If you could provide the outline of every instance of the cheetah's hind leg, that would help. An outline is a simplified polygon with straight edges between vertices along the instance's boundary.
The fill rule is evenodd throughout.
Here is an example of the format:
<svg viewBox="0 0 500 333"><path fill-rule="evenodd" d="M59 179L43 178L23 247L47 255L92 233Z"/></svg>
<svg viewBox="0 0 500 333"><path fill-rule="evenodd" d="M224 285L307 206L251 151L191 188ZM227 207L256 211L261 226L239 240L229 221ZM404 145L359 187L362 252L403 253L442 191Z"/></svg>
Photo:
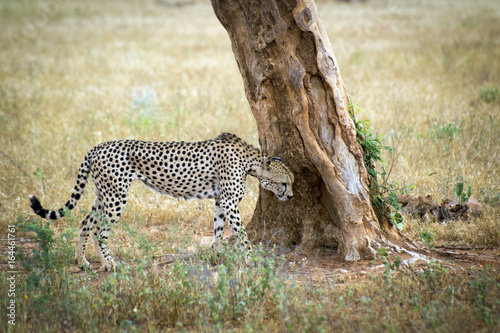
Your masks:
<svg viewBox="0 0 500 333"><path fill-rule="evenodd" d="M96 198L91 210L85 218L81 221L80 226L80 233L78 239L76 252L75 257L75 261L77 266L84 270L92 268L90 264L85 257L86 246L88 238L91 234L93 230L97 229L102 219L102 201L99 195ZM95 246L97 252L99 248ZM94 245L96 245L95 240Z"/></svg>

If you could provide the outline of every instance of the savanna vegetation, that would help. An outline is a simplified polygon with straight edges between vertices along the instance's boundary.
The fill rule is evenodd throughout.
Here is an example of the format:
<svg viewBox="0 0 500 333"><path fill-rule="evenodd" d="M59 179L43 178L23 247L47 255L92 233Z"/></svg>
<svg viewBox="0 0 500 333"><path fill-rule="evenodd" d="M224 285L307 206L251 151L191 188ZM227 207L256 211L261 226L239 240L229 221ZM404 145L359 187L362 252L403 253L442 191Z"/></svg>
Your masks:
<svg viewBox="0 0 500 333"><path fill-rule="evenodd" d="M457 183L471 189L471 198L483 206L481 216L444 222L403 215L403 233L428 250L426 260L411 266L404 265L396 252L379 248L377 261L349 264L340 263L333 248L321 248L311 252L292 251L284 256L279 245L261 244L251 257L252 265L241 265L241 254L230 250L220 258L213 257L205 240L212 229L212 201L195 200L185 201L158 195L140 184L133 184L127 210L110 238L110 249L121 264L117 272L107 273L99 269L81 272L73 264L77 225L93 202L92 185L69 217L51 223L35 218L29 208L28 194L35 194L49 208L59 208L69 197L81 159L90 148L102 141L128 138L160 141L209 139L226 130L258 146L257 128L248 105L227 33L217 20L208 1L7 1L0 2L0 145L1 331L221 331L498 331L500 326L500 100L500 3L486 0L390 1L344 2L317 0L318 10L336 55L348 91L359 112L358 120L369 120L375 137L393 150L382 150L383 163L376 165L398 194L431 195L437 203L444 199L457 200ZM9 295L8 225L14 226L17 277L14 297ZM249 179L247 193L240 207L244 223L251 219L259 191L256 181ZM9 324L6 309L13 298L16 304L15 326ZM97 254L90 245L89 260L99 267ZM451 249L460 256L443 253Z"/></svg>

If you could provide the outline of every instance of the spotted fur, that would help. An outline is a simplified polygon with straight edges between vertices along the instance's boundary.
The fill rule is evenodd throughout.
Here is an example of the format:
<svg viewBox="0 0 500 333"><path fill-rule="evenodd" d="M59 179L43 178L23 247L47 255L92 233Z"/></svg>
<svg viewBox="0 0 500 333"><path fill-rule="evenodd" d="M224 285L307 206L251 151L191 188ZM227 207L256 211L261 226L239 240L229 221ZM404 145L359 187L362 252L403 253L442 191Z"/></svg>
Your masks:
<svg viewBox="0 0 500 333"><path fill-rule="evenodd" d="M85 249L88 236L93 232L95 245L100 251L103 268L114 271L115 264L106 244L111 226L117 222L124 211L129 194L130 183L135 180L139 180L149 187L161 193L184 199L197 198L214 198L214 231L213 246L217 245L222 240L225 221L227 219L233 233L237 235L241 247L250 250L251 247L237 207L245 192L247 174L258 178L262 187L273 192L281 201L293 198L292 187L294 176L278 157L269 158L234 134L224 133L214 139L200 142L150 142L130 140L112 141L99 144L89 151L81 164L73 192L62 209L51 211L43 208L39 200L34 196L30 196L31 206L35 213L43 218L55 220L64 216L66 211L74 208L83 194L90 174L96 188L96 198L91 211L81 222L76 254L76 264L84 269L91 266L85 258Z"/></svg>

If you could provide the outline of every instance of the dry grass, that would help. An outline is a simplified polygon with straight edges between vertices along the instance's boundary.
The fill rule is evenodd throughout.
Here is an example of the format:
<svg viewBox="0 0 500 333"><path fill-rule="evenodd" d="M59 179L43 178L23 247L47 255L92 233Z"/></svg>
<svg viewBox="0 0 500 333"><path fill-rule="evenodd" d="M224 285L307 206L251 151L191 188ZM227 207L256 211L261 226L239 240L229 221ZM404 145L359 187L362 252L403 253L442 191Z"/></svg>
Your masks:
<svg viewBox="0 0 500 333"><path fill-rule="evenodd" d="M21 215L31 217L27 195L36 194L47 207L58 208L67 200L79 165L86 151L99 142L115 139L172 140L197 140L211 138L224 131L234 132L257 146L257 129L245 97L239 72L232 53L229 39L205 0L183 7L163 7L156 2L72 1L48 1L52 5L48 16L38 1L9 1L0 3L0 227L4 229ZM339 61L344 80L354 102L359 103L363 112L359 117L370 119L377 132L384 133L383 140L399 153L390 179L402 190L419 195L432 194L436 200L453 197L452 189L460 178L473 188L472 197L486 206L484 215L469 222L441 224L408 220L406 232L415 238L424 227L436 234L438 243L498 246L500 238L500 99L480 97L483 89L495 95L500 86L500 27L500 5L489 0L467 1L408 1L404 3L378 0L351 4L317 0L319 11ZM212 230L211 201L181 201L158 195L136 183L124 219L132 230L147 227L146 242L160 244L153 253L169 253L190 245L192 230L203 232ZM142 253L129 229L122 227L115 229L111 244L119 258L138 258ZM93 200L93 188L89 186L73 217L51 225L57 234L76 225ZM258 193L257 184L252 180L241 208L244 222L250 220Z"/></svg>
<svg viewBox="0 0 500 333"><path fill-rule="evenodd" d="M154 2L140 3L88 2L84 5L74 2L55 3L48 16L38 4L11 1L2 4L1 72L0 149L20 166L22 171L4 155L0 156L0 221L5 225L21 214L30 215L27 194L36 193L45 205L56 209L66 200L82 157L93 145L105 140L129 138L152 140L197 140L213 137L223 131L234 132L256 145L256 126L246 101L239 73L231 51L229 38L214 16L209 5L201 2L182 7L163 7ZM485 103L480 97L481 87L500 87L498 27L498 8L484 0L478 3L441 1L426 4L411 1L403 5L380 1L352 5L319 1L318 6L343 71L344 79L353 99L364 111L359 117L371 119L374 129L385 134L383 139L400 153L390 178L402 188L411 186L414 194L431 194L438 200L450 196L457 176L462 176L472 188L474 200L484 201L485 196L497 204L496 209L488 211L486 219L494 224L498 220L500 119L500 102ZM138 212L149 226L175 222L190 228L192 223L201 230L211 230L210 202L180 201L160 196L136 184L133 188L126 220L131 220ZM251 217L258 190L254 181L242 207L244 222ZM450 135L437 133L446 123L453 123L458 129ZM86 195L78 208L89 209L93 195Z"/></svg>

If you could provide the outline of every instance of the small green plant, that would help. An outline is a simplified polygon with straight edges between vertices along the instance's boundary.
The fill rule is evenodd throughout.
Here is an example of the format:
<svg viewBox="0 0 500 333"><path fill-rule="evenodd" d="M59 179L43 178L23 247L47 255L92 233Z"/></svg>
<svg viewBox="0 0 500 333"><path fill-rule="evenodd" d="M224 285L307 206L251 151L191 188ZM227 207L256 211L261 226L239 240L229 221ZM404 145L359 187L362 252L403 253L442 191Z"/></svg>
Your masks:
<svg viewBox="0 0 500 333"><path fill-rule="evenodd" d="M375 207L381 214L385 216L399 229L403 229L403 222L402 209L398 201L395 186L388 181L392 168L387 172L382 165L381 171L377 171L375 164L378 162L383 163L381 155L382 150L385 150L392 154L394 150L388 146L384 146L381 142L380 136L375 135L368 120L356 120L354 114L360 112L359 106L354 112L354 106L350 103L350 114L355 124L357 135L357 140L363 150L364 163L370 178L372 202ZM383 182L379 184L379 176Z"/></svg>
<svg viewBox="0 0 500 333"><path fill-rule="evenodd" d="M381 256L383 258L384 262L385 269L383 275L384 279L387 283L391 283L389 278L391 273L398 270L401 264L401 259L399 255L393 260L395 261L391 263L388 259L388 257L389 253L388 253L386 248L385 247L381 247L377 249L377 254Z"/></svg>
<svg viewBox="0 0 500 333"><path fill-rule="evenodd" d="M391 183L387 183L388 176L384 168L382 166L382 171L380 174L384 180L384 181L379 187L386 196L383 199L379 196L375 196L376 200L375 201L382 209L385 205L382 203L388 204L391 209L392 207L392 214L388 214L391 221L398 229L403 230L403 223L404 219L401 213L402 209L398 201L396 191L394 185Z"/></svg>
<svg viewBox="0 0 500 333"><path fill-rule="evenodd" d="M435 293L439 286L446 278L450 268L445 268L438 262L431 260L428 264L428 266L424 268L419 276L420 280L427 286L431 293Z"/></svg>
<svg viewBox="0 0 500 333"><path fill-rule="evenodd" d="M483 187L479 190L483 198L482 201L486 204L490 205L492 207L496 207L500 206L500 191L499 191L494 188L487 187Z"/></svg>
<svg viewBox="0 0 500 333"><path fill-rule="evenodd" d="M432 232L427 229L429 228L426 228L424 232L422 229L419 229L419 234L423 242L424 241L429 247L433 248L434 246L433 244L436 238L435 233Z"/></svg>
<svg viewBox="0 0 500 333"><path fill-rule="evenodd" d="M45 180L46 178L44 172L39 168L41 167L37 167L36 171L32 173L34 174L33 175L40 179L40 180L42 184L42 188L46 187L45 186Z"/></svg>
<svg viewBox="0 0 500 333"><path fill-rule="evenodd" d="M474 297L472 301L472 304L476 309L479 318L488 326L492 326L493 324L492 311L494 307L493 299L489 295L489 290L491 290L493 285L499 282L491 278L489 272L488 267L485 267L476 279L472 280L470 285L473 292Z"/></svg>
<svg viewBox="0 0 500 333"><path fill-rule="evenodd" d="M38 166L36 170L33 174L34 175L41 179L42 181L46 178L44 173Z"/></svg>
<svg viewBox="0 0 500 333"><path fill-rule="evenodd" d="M415 190L416 188L416 186L412 184L405 184L399 188L399 193L403 195L405 195L409 194ZM399 187L399 185L400 184L396 183L396 187Z"/></svg>
<svg viewBox="0 0 500 333"><path fill-rule="evenodd" d="M31 272L35 272L39 271L44 272L52 270L60 270L68 267L72 259L74 248L72 240L76 229L68 229L62 234L56 237L53 231L50 227L50 222L43 222L37 219L26 220L22 215L17 218L16 229L22 232L34 233L37 246L29 251L24 251L20 253L20 260L27 271Z"/></svg>
<svg viewBox="0 0 500 333"><path fill-rule="evenodd" d="M487 103L500 102L500 90L499 88L487 87L483 87L480 91L480 99Z"/></svg>
<svg viewBox="0 0 500 333"><path fill-rule="evenodd" d="M459 168L456 175L450 166L449 171L442 175L437 174L439 180L438 184L440 191L444 197L450 198L450 196L455 196L456 203L461 204L465 203L470 199L472 192L472 188L467 184L468 182L462 174L462 170Z"/></svg>
<svg viewBox="0 0 500 333"><path fill-rule="evenodd" d="M464 182L460 181L462 182L457 182L453 190L454 193L457 199L459 204L463 204L463 203L468 201L471 195L472 190L470 186L468 185L464 185Z"/></svg>
<svg viewBox="0 0 500 333"><path fill-rule="evenodd" d="M455 122L448 122L443 125L439 124L437 122L433 124L433 132L432 130L433 135L436 139L443 140L449 139L457 137L461 129Z"/></svg>

